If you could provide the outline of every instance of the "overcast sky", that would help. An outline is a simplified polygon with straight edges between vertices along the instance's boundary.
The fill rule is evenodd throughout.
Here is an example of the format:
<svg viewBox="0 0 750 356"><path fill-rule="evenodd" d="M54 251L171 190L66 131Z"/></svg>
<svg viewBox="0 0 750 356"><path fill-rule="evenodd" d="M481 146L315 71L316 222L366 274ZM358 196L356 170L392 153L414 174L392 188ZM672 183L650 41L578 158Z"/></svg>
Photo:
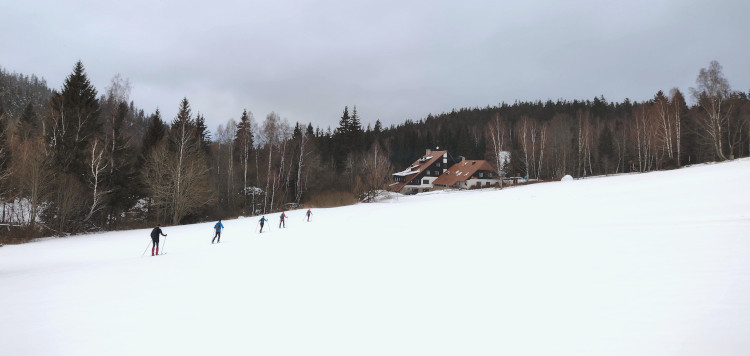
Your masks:
<svg viewBox="0 0 750 356"><path fill-rule="evenodd" d="M591 99L602 94L610 101L643 100L676 86L687 93L700 69L717 59L734 90L750 90L750 0L688 1L684 0L618 1L261 1L65 1L3 0L0 5L0 65L8 71L43 76L51 87L58 90L78 59L82 60L92 82L102 94L116 73L129 80L132 86L131 99L149 114L158 107L168 123L175 115L181 98L188 97L194 112L203 113L212 132L231 118L238 120L245 107L261 122L271 110L290 121L335 128L345 105L356 106L365 126L379 119L387 125L463 107L481 107L519 100Z"/></svg>

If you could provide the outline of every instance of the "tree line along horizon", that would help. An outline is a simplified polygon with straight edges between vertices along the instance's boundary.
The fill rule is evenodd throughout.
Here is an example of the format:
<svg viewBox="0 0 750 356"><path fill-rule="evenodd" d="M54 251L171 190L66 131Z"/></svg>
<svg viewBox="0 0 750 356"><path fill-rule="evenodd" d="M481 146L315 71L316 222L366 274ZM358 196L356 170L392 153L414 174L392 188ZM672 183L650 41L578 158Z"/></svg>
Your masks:
<svg viewBox="0 0 750 356"><path fill-rule="evenodd" d="M269 213L302 205L322 207L374 200L391 181L391 174L418 159L428 147L448 150L454 156L488 160L502 177L519 175L541 180L558 179L567 174L577 177L678 168L685 165L750 156L750 92L733 91L718 61L700 70L690 94L695 103L689 106L679 88L657 92L651 100L640 102L610 102L600 96L591 100L518 102L483 108L464 108L384 128L379 120L363 129L357 109L345 107L337 128L324 130L299 123L292 125L273 111L260 121L245 109L238 122L231 119L211 134L201 113L194 113L187 98L181 100L177 115L167 123L158 110L148 115L129 100L130 83L117 74L101 96L90 82L80 60L59 91L48 88L44 79L0 71L0 223L12 225L0 232L6 241L42 236L62 236L73 233L143 227L157 223L182 224L245 215Z"/></svg>

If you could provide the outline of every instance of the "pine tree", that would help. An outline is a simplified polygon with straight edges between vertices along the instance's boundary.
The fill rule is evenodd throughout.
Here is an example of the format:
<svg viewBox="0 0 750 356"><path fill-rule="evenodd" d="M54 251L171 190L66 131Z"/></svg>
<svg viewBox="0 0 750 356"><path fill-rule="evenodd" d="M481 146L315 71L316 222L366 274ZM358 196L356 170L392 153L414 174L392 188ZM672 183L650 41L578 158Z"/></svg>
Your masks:
<svg viewBox="0 0 750 356"><path fill-rule="evenodd" d="M336 130L334 134L343 135L344 135L349 132L350 132L351 123L351 119L349 115L348 108L348 106L345 106L345 108L339 122L339 126Z"/></svg>
<svg viewBox="0 0 750 356"><path fill-rule="evenodd" d="M194 126L190 105L187 98L183 98L181 102L179 107L177 116L173 120L171 124L171 129L174 130L180 127L193 128Z"/></svg>
<svg viewBox="0 0 750 356"><path fill-rule="evenodd" d="M88 227L93 227L88 218L101 207L104 190L98 189L104 162L102 156L104 151L102 125L100 118L100 108L96 90L90 82L85 72L82 62L78 60L72 73L66 79L61 92L52 94L51 105L50 127L45 134L51 150L55 176L54 185L51 190L52 197L43 215L47 225L59 233L76 232Z"/></svg>
<svg viewBox="0 0 750 356"><path fill-rule="evenodd" d="M148 155L148 154L155 145L163 139L166 133L166 124L162 120L158 107L156 111L151 117L149 121L149 125L143 137L140 156L140 161L143 162Z"/></svg>
<svg viewBox="0 0 750 356"><path fill-rule="evenodd" d="M109 151L109 175L107 178L105 187L109 190L107 202L108 210L109 208L107 223L111 226L117 223L120 219L123 213L135 205L140 188L137 179L137 169L139 168L140 158L128 144L124 134L124 124L130 110L129 106L124 102L120 102L117 106L112 120L111 135L108 147Z"/></svg>
<svg viewBox="0 0 750 356"><path fill-rule="evenodd" d="M356 106L353 106L353 111L350 122L349 132L355 133L362 132L362 126L358 115L357 112Z"/></svg>
<svg viewBox="0 0 750 356"><path fill-rule="evenodd" d="M153 150L164 140L167 133L167 125L162 121L160 111L158 107L153 115L150 116L149 123L145 133L143 137L137 164L135 171L140 173L143 178L149 176L143 172L144 168L150 157ZM148 182L143 179L137 179L138 183L136 195L142 197L148 197L147 213L147 217L151 215L152 209L152 197L148 193L149 182Z"/></svg>
<svg viewBox="0 0 750 356"><path fill-rule="evenodd" d="M308 135L310 137L314 137L315 135L313 127L311 123L309 123L306 130L306 135Z"/></svg>
<svg viewBox="0 0 750 356"><path fill-rule="evenodd" d="M357 112L356 106L354 106L350 123L349 132L347 133L349 137L348 141L351 143L350 149L355 152L361 151L364 146L362 141L364 132Z"/></svg>
<svg viewBox="0 0 750 356"><path fill-rule="evenodd" d="M191 117L191 112L188 100L184 98L181 103L178 113L174 120L169 134L170 154L166 156L169 161L166 168L167 177L154 177L153 181L146 182L153 195L165 193L159 198L164 200L169 207L173 224L178 224L185 216L195 212L204 207L213 200L211 187L208 183L208 175L207 154L203 146L202 137L198 135L195 122ZM146 162L158 172L148 172L154 174L159 173L159 159L152 154L153 160ZM170 188L164 192L160 186L166 184Z"/></svg>
<svg viewBox="0 0 750 356"><path fill-rule="evenodd" d="M201 146L205 153L210 154L211 137L210 133L206 125L204 116L198 113L195 119L195 123L196 133L201 142Z"/></svg>
<svg viewBox="0 0 750 356"><path fill-rule="evenodd" d="M234 141L235 146L239 156L242 167L243 175L243 207L247 208L247 200L248 188L251 184L248 182L249 174L249 165L250 159L254 145L254 136L252 130L252 113L248 113L247 110L243 110L241 118L236 130ZM254 210L254 199L255 195L253 193L253 212Z"/></svg>
<svg viewBox="0 0 750 356"><path fill-rule="evenodd" d="M85 72L82 62L78 61L75 66L73 73L67 77L61 92L53 94L51 106L52 111L51 126L48 136L54 155L59 170L65 173L72 173L82 178L86 173L86 161L90 142L98 138L101 132L101 124L99 120L100 110L97 92L90 82Z"/></svg>

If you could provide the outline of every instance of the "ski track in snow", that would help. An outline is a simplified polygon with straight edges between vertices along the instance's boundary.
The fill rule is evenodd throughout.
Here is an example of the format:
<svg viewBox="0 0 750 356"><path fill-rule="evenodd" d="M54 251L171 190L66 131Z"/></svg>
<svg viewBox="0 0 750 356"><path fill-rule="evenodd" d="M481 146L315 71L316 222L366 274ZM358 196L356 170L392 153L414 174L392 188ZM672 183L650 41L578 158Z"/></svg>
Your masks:
<svg viewBox="0 0 750 356"><path fill-rule="evenodd" d="M750 342L750 159L669 171L590 178L493 190L431 193L345 207L314 210L309 224L302 210L288 211L287 228L278 229L278 213L264 215L269 219L263 234L257 234L257 216L225 221L221 244L212 244L214 222L163 227L166 256L140 256L150 241L148 229L81 235L0 248L0 355L19 355L553 355L747 355Z"/></svg>

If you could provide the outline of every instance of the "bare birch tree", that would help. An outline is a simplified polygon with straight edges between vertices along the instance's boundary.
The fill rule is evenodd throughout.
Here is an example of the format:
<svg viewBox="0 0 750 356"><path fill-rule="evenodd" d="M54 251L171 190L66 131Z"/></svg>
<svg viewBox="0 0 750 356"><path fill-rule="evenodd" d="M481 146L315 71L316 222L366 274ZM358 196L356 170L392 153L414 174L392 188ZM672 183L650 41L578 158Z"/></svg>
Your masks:
<svg viewBox="0 0 750 356"><path fill-rule="evenodd" d="M310 138L306 132L300 131L299 140L299 153L297 165L296 187L295 192L295 203L300 204L303 193L302 175L305 168L305 158L309 153L306 148L307 143Z"/></svg>
<svg viewBox="0 0 750 356"><path fill-rule="evenodd" d="M658 137L661 142L661 146L669 159L673 159L675 155L673 147L674 146L673 139L674 134L673 131L674 122L670 111L672 107L669 102L669 100L662 91L658 91L654 99L654 110L658 118L659 124Z"/></svg>
<svg viewBox="0 0 750 356"><path fill-rule="evenodd" d="M284 166L283 157L285 152L282 152L282 145L288 137L289 126L285 119L282 121L276 112L268 114L263 124L262 135L263 145L268 151L268 160L267 165L263 213L273 210L273 200L275 197L275 192L278 181L283 178ZM273 153L277 150L279 151L279 170L276 172L272 172L272 168L275 162ZM270 206L268 199L271 198Z"/></svg>
<svg viewBox="0 0 750 356"><path fill-rule="evenodd" d="M521 116L521 125L518 130L520 131L517 135L519 138L524 157L523 161L524 163L523 167L524 177L528 178L531 167L529 162L529 150L533 144L529 142L529 138L528 127L530 126L528 116Z"/></svg>
<svg viewBox="0 0 750 356"><path fill-rule="evenodd" d="M360 201L369 202L376 200L383 193L386 186L390 181L393 169L387 157L387 154L376 140L372 145L368 152L363 155L358 161L362 163L358 169L358 173L355 179L354 191Z"/></svg>
<svg viewBox="0 0 750 356"><path fill-rule="evenodd" d="M699 106L705 111L705 115L697 115L698 123L701 127L703 132L702 136L710 142L714 149L716 156L723 161L727 159L724 153L723 145L724 137L723 133L727 120L727 113L732 109L725 106L726 102L730 94L730 87L728 81L724 76L722 72L722 66L715 60L710 63L708 68L702 68L696 80L697 88L690 88L691 93Z"/></svg>
<svg viewBox="0 0 750 356"><path fill-rule="evenodd" d="M546 141L547 129L547 124L541 124L541 128L539 130L539 157L537 166L536 177L537 179L541 179L541 174L543 162L545 146Z"/></svg>
<svg viewBox="0 0 750 356"><path fill-rule="evenodd" d="M91 148L90 153L90 157L88 166L89 170L89 187L92 193L91 205L85 219L87 221L91 221L92 216L103 207L104 198L107 193L101 186L103 178L103 173L108 166L108 164L103 156L105 151L105 148L97 138L90 143Z"/></svg>
<svg viewBox="0 0 750 356"><path fill-rule="evenodd" d="M502 179L506 176L505 168L509 162L505 162L507 155L503 154L505 147L505 139L506 127L505 122L497 113L494 118L488 124L486 133L491 144L491 149L490 156L493 161L495 169L500 181L500 186L502 189Z"/></svg>

